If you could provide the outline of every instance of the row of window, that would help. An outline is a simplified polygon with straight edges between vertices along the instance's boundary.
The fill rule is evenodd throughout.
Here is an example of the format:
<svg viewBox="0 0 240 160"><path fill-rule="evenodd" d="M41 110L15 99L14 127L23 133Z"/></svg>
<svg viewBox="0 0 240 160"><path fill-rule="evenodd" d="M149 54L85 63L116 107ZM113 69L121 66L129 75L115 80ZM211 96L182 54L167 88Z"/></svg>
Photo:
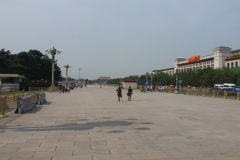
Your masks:
<svg viewBox="0 0 240 160"><path fill-rule="evenodd" d="M193 69L198 69L211 68L209 67L214 68L214 64L210 64L212 65L209 64L207 65L206 65L195 67L193 67L189 68L191 67L186 67L178 69L178 71L185 71Z"/></svg>
<svg viewBox="0 0 240 160"><path fill-rule="evenodd" d="M178 67L181 69L189 68L193 68L196 67L196 68L200 67L204 68L204 66L213 65L214 65L214 61L212 59L211 61L203 62L192 64L187 65Z"/></svg>
<svg viewBox="0 0 240 160"><path fill-rule="evenodd" d="M165 73L170 74L174 74L174 73L173 69L172 71L164 71Z"/></svg>
<svg viewBox="0 0 240 160"><path fill-rule="evenodd" d="M227 62L227 67L230 68L239 67L239 62L237 61L233 62Z"/></svg>

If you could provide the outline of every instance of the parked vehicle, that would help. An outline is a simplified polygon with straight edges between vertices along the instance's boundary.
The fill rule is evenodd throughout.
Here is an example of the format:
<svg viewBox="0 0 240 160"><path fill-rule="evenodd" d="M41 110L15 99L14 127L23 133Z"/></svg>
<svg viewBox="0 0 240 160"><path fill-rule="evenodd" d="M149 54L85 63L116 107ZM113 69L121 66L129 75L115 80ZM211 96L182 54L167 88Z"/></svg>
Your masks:
<svg viewBox="0 0 240 160"><path fill-rule="evenodd" d="M237 85L230 83L225 83L223 84L216 84L214 85L214 89L227 90L234 90L234 87Z"/></svg>
<svg viewBox="0 0 240 160"><path fill-rule="evenodd" d="M214 89L221 89L225 86L222 84L215 84L214 87Z"/></svg>
<svg viewBox="0 0 240 160"><path fill-rule="evenodd" d="M233 90L236 85L231 83L224 83L223 90Z"/></svg>
<svg viewBox="0 0 240 160"><path fill-rule="evenodd" d="M234 89L235 92L240 92L240 86L235 86Z"/></svg>

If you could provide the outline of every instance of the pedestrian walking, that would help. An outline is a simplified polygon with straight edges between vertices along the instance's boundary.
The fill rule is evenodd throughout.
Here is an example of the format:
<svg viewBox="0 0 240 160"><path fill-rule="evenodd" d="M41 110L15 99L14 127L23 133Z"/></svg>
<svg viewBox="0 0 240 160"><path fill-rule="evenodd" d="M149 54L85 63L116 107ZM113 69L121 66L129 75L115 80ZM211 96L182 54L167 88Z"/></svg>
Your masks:
<svg viewBox="0 0 240 160"><path fill-rule="evenodd" d="M59 88L59 93L63 92L62 91L62 85L60 85Z"/></svg>
<svg viewBox="0 0 240 160"><path fill-rule="evenodd" d="M70 84L68 84L67 87L67 91L69 94L70 90Z"/></svg>
<svg viewBox="0 0 240 160"><path fill-rule="evenodd" d="M128 101L131 101L131 97L133 93L132 94L132 90L131 86L129 86L127 95L128 97Z"/></svg>
<svg viewBox="0 0 240 160"><path fill-rule="evenodd" d="M65 91L65 85L62 85L62 93L66 92Z"/></svg>
<svg viewBox="0 0 240 160"><path fill-rule="evenodd" d="M117 90L116 89L117 92L118 100L120 103L120 98L122 98L122 91L120 85Z"/></svg>

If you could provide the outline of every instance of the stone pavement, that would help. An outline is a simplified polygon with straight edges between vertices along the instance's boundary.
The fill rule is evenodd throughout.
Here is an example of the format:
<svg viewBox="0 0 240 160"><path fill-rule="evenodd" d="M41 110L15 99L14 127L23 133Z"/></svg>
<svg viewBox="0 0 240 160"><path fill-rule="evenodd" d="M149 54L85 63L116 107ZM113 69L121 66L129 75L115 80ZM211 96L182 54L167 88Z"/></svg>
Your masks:
<svg viewBox="0 0 240 160"><path fill-rule="evenodd" d="M61 94L55 93L47 94L48 103L42 106L38 106L35 110L29 113L21 115L12 114L8 117L0 120L0 160L111 160L206 160L240 160L240 102L235 100L216 99L212 98L180 95L161 93L142 93L134 91L132 102L127 102L126 91L123 91L123 101L119 103L116 96L115 88L109 87L90 86L82 89L77 89L68 94Z"/></svg>

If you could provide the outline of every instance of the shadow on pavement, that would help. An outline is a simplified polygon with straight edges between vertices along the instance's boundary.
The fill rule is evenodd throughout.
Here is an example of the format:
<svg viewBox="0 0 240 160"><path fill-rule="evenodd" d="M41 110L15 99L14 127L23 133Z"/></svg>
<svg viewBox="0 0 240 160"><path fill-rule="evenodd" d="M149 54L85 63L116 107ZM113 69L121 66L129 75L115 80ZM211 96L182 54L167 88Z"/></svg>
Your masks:
<svg viewBox="0 0 240 160"><path fill-rule="evenodd" d="M142 127L138 128L134 128L137 130L150 130L150 128Z"/></svg>
<svg viewBox="0 0 240 160"><path fill-rule="evenodd" d="M141 122L143 123L139 123L142 124L153 124L150 122Z"/></svg>
<svg viewBox="0 0 240 160"><path fill-rule="evenodd" d="M36 113L41 110L44 106L52 104L52 102L46 102L45 104L41 105L36 105L36 107L29 111L23 114L31 114Z"/></svg>
<svg viewBox="0 0 240 160"><path fill-rule="evenodd" d="M48 102L48 101L43 105L48 105L52 104L52 102Z"/></svg>
<svg viewBox="0 0 240 160"><path fill-rule="evenodd" d="M44 107L42 106L37 105L37 106L28 112L24 113L25 114L32 114L36 113L42 109Z"/></svg>
<svg viewBox="0 0 240 160"><path fill-rule="evenodd" d="M129 118L125 120L131 120L132 121L139 120L135 118Z"/></svg>
<svg viewBox="0 0 240 160"><path fill-rule="evenodd" d="M70 123L59 125L54 126L38 127L19 127L21 128L15 127L5 127L4 130L8 130L20 132L41 131L50 131L67 130L80 130L78 131L84 130L88 130L92 129L96 127L111 127L124 126L128 126L133 124L133 122L123 121L99 121L101 122L97 122L81 123ZM0 130L1 133L2 129L2 127Z"/></svg>
<svg viewBox="0 0 240 160"><path fill-rule="evenodd" d="M125 131L121 130L114 130L112 131L107 132L109 133L123 133Z"/></svg>

